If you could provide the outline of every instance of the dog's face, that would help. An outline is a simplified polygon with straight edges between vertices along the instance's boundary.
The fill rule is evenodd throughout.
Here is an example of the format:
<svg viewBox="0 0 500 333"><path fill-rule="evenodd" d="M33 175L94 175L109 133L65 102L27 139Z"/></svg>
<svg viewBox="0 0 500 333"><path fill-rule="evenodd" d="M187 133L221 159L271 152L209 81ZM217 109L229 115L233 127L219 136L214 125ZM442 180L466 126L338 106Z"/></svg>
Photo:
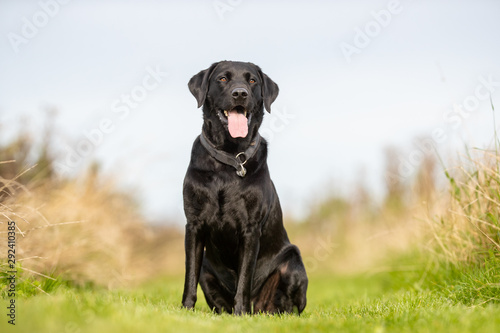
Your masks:
<svg viewBox="0 0 500 333"><path fill-rule="evenodd" d="M269 113L271 105L278 95L278 86L257 66L251 63L224 61L213 64L210 68L200 72L191 78L188 87L197 100L199 107L203 105L204 119L208 126L216 130L223 130L229 140L236 141L241 138L246 138L249 133L254 134L262 122L264 106Z"/></svg>

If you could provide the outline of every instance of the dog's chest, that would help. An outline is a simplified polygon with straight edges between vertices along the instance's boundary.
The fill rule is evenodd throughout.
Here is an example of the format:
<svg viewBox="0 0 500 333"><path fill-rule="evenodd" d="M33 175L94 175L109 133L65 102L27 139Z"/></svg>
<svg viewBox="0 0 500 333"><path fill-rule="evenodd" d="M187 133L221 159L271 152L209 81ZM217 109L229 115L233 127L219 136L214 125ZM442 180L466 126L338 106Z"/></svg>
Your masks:
<svg viewBox="0 0 500 333"><path fill-rule="evenodd" d="M219 233L224 234L224 238L235 236L239 234L248 226L257 222L258 217L259 197L262 197L259 190L254 188L248 188L231 184L227 185L212 187L212 189L205 193L210 193L205 206L206 211L202 214L208 218L205 220L206 226L211 234L215 234Z"/></svg>
<svg viewBox="0 0 500 333"><path fill-rule="evenodd" d="M259 182L255 180L255 176L248 175L243 179L232 173L188 174L187 180L184 185L184 203L187 220L197 224L205 230L206 235L216 240L226 241L230 238L238 238L248 227L258 225L265 214L264 210L268 209L266 194L273 189L266 186L269 182Z"/></svg>
<svg viewBox="0 0 500 333"><path fill-rule="evenodd" d="M226 228L240 229L241 225L248 223L250 217L247 209L249 199L247 193L242 193L230 187L221 187L214 194L214 202L212 215L213 217L209 223L209 228L214 229Z"/></svg>

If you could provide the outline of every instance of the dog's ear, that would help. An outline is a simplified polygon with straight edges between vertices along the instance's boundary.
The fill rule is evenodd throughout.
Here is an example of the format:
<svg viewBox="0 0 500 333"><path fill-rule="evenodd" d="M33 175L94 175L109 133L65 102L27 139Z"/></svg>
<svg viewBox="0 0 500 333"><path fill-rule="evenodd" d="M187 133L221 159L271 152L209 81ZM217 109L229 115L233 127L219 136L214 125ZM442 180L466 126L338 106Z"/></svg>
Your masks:
<svg viewBox="0 0 500 333"><path fill-rule="evenodd" d="M212 73L216 67L217 67L218 63L214 63L207 69L201 71L197 74L192 77L189 82L188 85L190 91L196 99L198 104L198 108L203 105L208 91L209 86L209 82Z"/></svg>
<svg viewBox="0 0 500 333"><path fill-rule="evenodd" d="M260 72L262 79L262 93L265 110L266 109L270 114L271 110L271 104L274 102L277 97L279 92L279 88L278 85L265 74L261 71Z"/></svg>

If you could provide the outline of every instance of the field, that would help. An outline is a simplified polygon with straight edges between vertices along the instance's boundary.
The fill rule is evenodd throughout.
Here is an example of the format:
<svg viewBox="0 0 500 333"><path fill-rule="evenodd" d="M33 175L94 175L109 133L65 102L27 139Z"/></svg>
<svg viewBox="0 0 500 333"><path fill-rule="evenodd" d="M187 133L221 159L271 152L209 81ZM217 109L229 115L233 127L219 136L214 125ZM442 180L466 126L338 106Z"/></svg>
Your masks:
<svg viewBox="0 0 500 333"><path fill-rule="evenodd" d="M214 315L208 308L200 289L195 311L180 308L183 282L183 232L177 228L154 227L141 215L133 197L119 190L111 178L101 174L96 164L77 177L61 179L54 175L48 146L29 167L30 143L25 136L0 150L0 309L0 332L176 332L191 331L218 332L333 332L500 332L500 160L497 149L468 151L453 167L436 168L436 160L427 156L414 180L406 182L388 181L386 198L378 205L361 185L351 198L330 195L311 209L311 214L303 221L285 221L292 242L300 247L310 280L307 307L302 316L257 314L250 316ZM8 242L11 222L15 221L15 246ZM15 302L15 326L9 323L10 305ZM440 189L434 178L440 172L446 182ZM14 287L11 277L11 269L17 270ZM15 247L15 265L9 251ZM15 287L15 298L10 292Z"/></svg>
<svg viewBox="0 0 500 333"><path fill-rule="evenodd" d="M400 277L387 274L380 274L372 276L361 275L354 277L312 276L308 296L310 300L305 312L299 317L295 315L271 316L263 315L236 317L227 314L215 315L210 312L201 294L195 311L188 311L180 308L180 298L182 291L182 278L156 280L137 288L110 291L90 289L60 288L50 296L44 295L19 299L17 323L15 329L2 320L0 327L2 332L189 332L195 331L212 332L364 332L496 332L500 326L500 306L494 305L473 307L460 304L452 304L449 298L435 291L416 290L413 286L401 282Z"/></svg>

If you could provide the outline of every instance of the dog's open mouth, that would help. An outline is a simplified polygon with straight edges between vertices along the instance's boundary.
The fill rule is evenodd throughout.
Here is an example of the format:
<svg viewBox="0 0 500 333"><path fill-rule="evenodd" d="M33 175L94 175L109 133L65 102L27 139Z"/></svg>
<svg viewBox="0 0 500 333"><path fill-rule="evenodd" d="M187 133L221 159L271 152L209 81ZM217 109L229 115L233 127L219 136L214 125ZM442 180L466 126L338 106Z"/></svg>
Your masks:
<svg viewBox="0 0 500 333"><path fill-rule="evenodd" d="M250 121L251 113L249 118L247 118L248 112L243 106L237 106L231 110L219 110L219 117L223 123L223 124L227 124L230 135L234 138L242 137L243 138L247 136L248 132L248 126Z"/></svg>

